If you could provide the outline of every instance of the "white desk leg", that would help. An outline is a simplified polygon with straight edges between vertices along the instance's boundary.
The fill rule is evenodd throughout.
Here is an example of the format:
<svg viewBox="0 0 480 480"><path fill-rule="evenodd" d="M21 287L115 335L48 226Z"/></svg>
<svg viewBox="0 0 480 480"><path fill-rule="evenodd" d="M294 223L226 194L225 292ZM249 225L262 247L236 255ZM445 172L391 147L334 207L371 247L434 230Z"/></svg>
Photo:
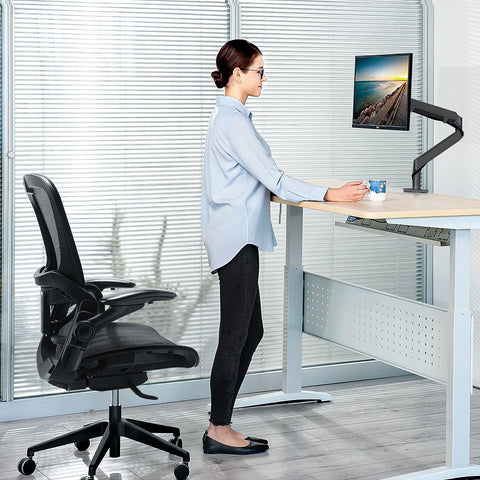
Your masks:
<svg viewBox="0 0 480 480"><path fill-rule="evenodd" d="M283 335L284 340L283 349L283 387L281 391L239 399L235 404L235 408L284 402L290 402L310 400L317 401L331 401L331 396L326 393L302 390L302 342L303 320L303 278L302 255L303 208L287 205L285 285L284 295L285 299L285 313Z"/></svg>
<svg viewBox="0 0 480 480"><path fill-rule="evenodd" d="M470 230L457 230L451 232L450 259L450 292L449 307L451 318L449 341L450 341L450 361L447 388L447 416L446 420L447 436L446 466L453 468L469 466L470 436L470 400L472 385L472 324L470 306Z"/></svg>
<svg viewBox="0 0 480 480"><path fill-rule="evenodd" d="M470 465L470 400L472 381L472 324L470 306L470 230L452 230L450 238L450 290L449 309L450 313L449 322L449 369L447 383L446 418L446 465L442 467L389 478L384 480L439 480L462 479L467 476L480 476L480 465Z"/></svg>

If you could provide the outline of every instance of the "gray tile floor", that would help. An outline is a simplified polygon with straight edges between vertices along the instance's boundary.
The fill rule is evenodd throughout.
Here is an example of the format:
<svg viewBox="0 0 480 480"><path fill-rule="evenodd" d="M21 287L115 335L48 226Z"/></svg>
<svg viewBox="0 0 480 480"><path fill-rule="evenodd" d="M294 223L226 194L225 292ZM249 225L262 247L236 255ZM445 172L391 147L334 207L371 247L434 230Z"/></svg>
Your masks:
<svg viewBox="0 0 480 480"><path fill-rule="evenodd" d="M201 436L207 424L206 400L201 400L123 409L124 416L149 421L176 425L181 428L184 447L191 453L189 480L353 480L362 479L374 480L443 465L445 453L445 387L413 376L392 379L357 382L333 385L318 389L332 393L334 401L327 403L304 403L258 407L238 410L234 415L234 428L245 433L269 438L270 449L267 453L250 456L207 456L202 453ZM77 452L73 446L61 447L36 454L37 469L31 477L18 474L16 464L24 455L27 446L77 428L87 423L105 418L107 412L90 412L80 414L4 423L0 425L0 480L78 480L87 474L87 465L99 441L94 439L87 452ZM179 459L129 440L123 440L121 458L105 458L97 472L97 480L155 480L174 479L173 468ZM480 392L475 391L472 400L471 463L480 463Z"/></svg>

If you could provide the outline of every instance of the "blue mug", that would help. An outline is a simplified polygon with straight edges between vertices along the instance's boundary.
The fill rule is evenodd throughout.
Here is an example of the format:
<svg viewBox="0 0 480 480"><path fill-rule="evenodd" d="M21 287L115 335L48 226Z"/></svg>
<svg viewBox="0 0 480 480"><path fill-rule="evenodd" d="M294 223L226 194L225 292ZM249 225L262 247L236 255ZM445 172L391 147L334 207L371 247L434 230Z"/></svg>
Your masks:
<svg viewBox="0 0 480 480"><path fill-rule="evenodd" d="M369 192L368 193L368 198L372 201L384 201L386 197L386 180L369 180L368 183Z"/></svg>

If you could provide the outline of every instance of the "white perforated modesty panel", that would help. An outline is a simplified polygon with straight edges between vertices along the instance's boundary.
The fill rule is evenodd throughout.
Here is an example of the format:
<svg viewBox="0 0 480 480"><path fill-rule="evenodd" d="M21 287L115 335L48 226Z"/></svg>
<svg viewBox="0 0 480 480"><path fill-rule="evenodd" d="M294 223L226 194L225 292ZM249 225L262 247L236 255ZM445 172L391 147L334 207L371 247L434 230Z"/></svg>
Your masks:
<svg viewBox="0 0 480 480"><path fill-rule="evenodd" d="M304 295L304 331L327 340L414 373L437 381L446 382L448 371L447 359L448 355L447 327L449 316L448 312L433 306L402 298L305 272Z"/></svg>

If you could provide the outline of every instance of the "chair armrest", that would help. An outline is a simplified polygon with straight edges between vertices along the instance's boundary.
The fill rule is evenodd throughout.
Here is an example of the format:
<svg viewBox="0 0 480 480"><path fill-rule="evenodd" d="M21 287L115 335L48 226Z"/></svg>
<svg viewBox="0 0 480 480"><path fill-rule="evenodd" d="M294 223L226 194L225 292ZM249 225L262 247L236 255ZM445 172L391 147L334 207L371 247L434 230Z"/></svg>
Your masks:
<svg viewBox="0 0 480 480"><path fill-rule="evenodd" d="M131 288L137 286L134 282L127 280L115 278L109 278L105 279L87 279L86 282L88 284L93 284L102 291L107 288L115 289L116 288Z"/></svg>
<svg viewBox="0 0 480 480"><path fill-rule="evenodd" d="M176 293L164 290L149 288L142 288L136 287L131 289L112 292L105 295L98 301L105 306L109 307L92 318L78 323L74 334L76 339L83 344L85 344L92 340L96 333L109 324L120 318L124 317L137 310L143 308L146 303L152 303L156 301L163 301L172 299L176 297Z"/></svg>
<svg viewBox="0 0 480 480"><path fill-rule="evenodd" d="M150 303L157 301L161 301L170 300L176 297L176 293L174 292L159 289L135 287L131 289L125 290L117 291L103 295L103 297L100 302L111 307L117 307Z"/></svg>

